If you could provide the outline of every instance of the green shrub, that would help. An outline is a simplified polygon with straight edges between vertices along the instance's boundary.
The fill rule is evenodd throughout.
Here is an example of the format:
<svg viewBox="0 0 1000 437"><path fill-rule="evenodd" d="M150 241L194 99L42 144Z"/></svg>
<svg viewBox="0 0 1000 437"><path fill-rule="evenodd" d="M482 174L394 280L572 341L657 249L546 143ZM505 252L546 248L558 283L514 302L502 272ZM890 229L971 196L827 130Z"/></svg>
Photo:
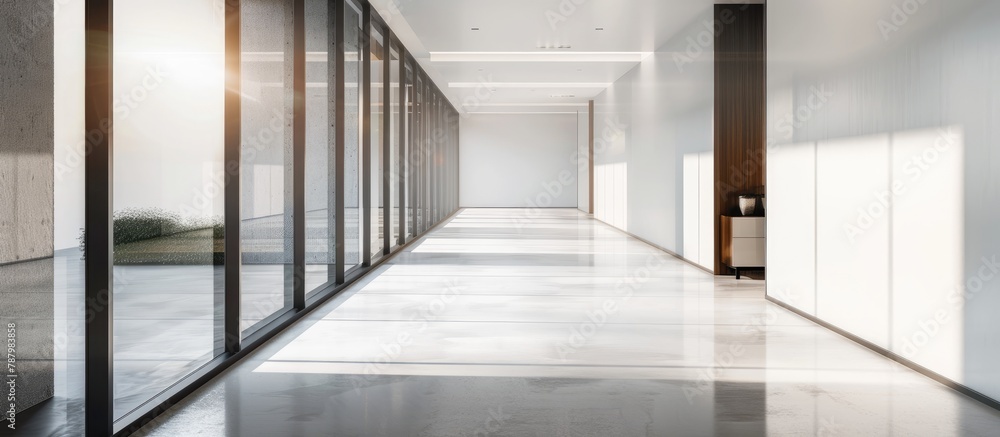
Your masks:
<svg viewBox="0 0 1000 437"><path fill-rule="evenodd" d="M113 212L113 242L114 246L175 235L181 233L207 229L213 229L213 238L220 239L224 237L224 223L221 217L215 217L183 218L178 214L159 208L127 208ZM86 230L82 228L79 239L81 252L86 253Z"/></svg>

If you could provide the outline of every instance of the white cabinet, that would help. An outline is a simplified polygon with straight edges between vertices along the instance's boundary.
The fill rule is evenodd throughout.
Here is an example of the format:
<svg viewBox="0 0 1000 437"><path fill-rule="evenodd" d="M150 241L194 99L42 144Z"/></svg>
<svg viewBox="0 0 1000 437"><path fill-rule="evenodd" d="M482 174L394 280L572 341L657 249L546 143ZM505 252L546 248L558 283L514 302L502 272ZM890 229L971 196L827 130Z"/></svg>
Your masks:
<svg viewBox="0 0 1000 437"><path fill-rule="evenodd" d="M725 264L735 269L737 279L740 279L740 268L764 268L766 263L766 217L737 217L723 216L721 233L723 245L722 252L722 259Z"/></svg>

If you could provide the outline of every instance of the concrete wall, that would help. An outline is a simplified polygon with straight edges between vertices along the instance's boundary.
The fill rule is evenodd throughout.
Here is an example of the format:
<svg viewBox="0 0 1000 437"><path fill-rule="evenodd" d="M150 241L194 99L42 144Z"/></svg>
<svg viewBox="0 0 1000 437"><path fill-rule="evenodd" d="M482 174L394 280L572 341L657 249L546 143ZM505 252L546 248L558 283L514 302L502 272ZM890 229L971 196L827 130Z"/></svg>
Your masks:
<svg viewBox="0 0 1000 437"><path fill-rule="evenodd" d="M0 133L0 266L0 322L6 335L10 324L14 323L17 363L16 410L20 412L53 396L54 385L53 358L53 272L52 268L53 242L53 150L53 96L54 4L52 0L26 2L6 0L0 2L0 64Z"/></svg>
<svg viewBox="0 0 1000 437"><path fill-rule="evenodd" d="M460 202L462 207L561 208L577 208L577 118L576 114L491 114L487 115L472 115L462 121L460 145Z"/></svg>
<svg viewBox="0 0 1000 437"><path fill-rule="evenodd" d="M3 12L0 16L0 58L0 100L3 104L0 120L0 230L0 264L52 256L53 250L53 20L53 2L18 2L6 0L2 3Z"/></svg>

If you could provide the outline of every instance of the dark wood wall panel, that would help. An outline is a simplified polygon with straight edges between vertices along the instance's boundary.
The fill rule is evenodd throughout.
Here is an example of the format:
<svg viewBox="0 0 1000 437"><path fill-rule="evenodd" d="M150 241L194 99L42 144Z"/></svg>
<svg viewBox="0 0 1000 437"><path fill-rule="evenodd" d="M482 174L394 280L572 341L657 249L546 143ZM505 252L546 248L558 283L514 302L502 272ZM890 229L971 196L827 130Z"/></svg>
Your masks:
<svg viewBox="0 0 1000 437"><path fill-rule="evenodd" d="M716 249L715 254L715 274L735 274L722 261L721 216L738 213L738 196L742 194L765 194L766 78L765 37L765 5L755 4L715 5L715 15L717 26L715 45L715 224Z"/></svg>

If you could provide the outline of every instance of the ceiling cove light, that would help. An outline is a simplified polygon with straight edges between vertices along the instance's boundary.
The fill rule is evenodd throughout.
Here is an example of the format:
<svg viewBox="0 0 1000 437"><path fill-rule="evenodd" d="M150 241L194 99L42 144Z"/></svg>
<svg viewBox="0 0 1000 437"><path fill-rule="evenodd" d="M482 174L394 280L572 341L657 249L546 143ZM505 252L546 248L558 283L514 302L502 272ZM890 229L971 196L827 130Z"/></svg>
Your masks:
<svg viewBox="0 0 1000 437"><path fill-rule="evenodd" d="M448 84L449 88L477 88L485 86L492 89L503 88L521 88L532 89L539 88L543 89L550 88L607 88L611 86L611 83L572 83L568 82L556 83L516 83L512 82L500 83L466 82L453 82Z"/></svg>
<svg viewBox="0 0 1000 437"><path fill-rule="evenodd" d="M607 63L614 62L631 63L640 62L651 54L651 52L430 52L430 62L592 62Z"/></svg>

